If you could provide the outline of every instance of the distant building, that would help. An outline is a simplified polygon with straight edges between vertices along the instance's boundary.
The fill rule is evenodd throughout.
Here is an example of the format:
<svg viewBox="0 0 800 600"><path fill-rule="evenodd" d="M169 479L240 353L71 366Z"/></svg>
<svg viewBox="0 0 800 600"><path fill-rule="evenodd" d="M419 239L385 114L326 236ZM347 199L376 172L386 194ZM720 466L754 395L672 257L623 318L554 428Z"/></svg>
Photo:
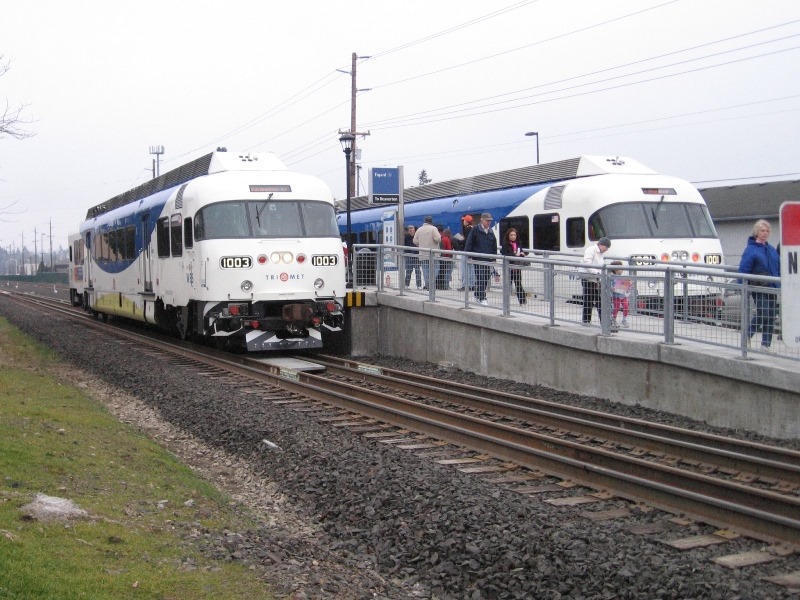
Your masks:
<svg viewBox="0 0 800 600"><path fill-rule="evenodd" d="M788 180L772 182L708 188L699 189L706 202L720 238L726 264L738 266L741 256L756 220L764 218L769 221L772 227L771 244L777 245L780 240L779 208L785 201L800 201L800 180Z"/></svg>

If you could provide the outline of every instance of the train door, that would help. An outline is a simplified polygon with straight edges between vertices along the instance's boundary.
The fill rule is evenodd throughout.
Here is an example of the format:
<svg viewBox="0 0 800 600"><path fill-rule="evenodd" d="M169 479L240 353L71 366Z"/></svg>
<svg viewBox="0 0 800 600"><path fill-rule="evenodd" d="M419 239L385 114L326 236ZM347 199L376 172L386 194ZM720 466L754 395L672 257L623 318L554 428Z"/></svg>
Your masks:
<svg viewBox="0 0 800 600"><path fill-rule="evenodd" d="M140 258L141 264L141 272L144 293L153 293L152 278L152 272L151 255L148 234L150 230L149 223L149 215L145 214L142 219L138 244L140 244L141 250Z"/></svg>

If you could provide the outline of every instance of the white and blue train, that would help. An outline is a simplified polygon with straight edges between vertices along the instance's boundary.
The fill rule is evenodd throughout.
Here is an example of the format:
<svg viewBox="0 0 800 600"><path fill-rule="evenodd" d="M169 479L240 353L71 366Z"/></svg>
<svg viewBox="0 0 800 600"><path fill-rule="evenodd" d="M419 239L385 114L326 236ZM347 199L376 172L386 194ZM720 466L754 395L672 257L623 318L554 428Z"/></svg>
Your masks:
<svg viewBox="0 0 800 600"><path fill-rule="evenodd" d="M580 260L587 246L604 237L610 238L613 244L607 256L637 266L668 263L715 267L723 264L722 247L704 200L698 190L686 180L660 174L628 157L583 156L578 158L497 173L409 188L404 191L404 223L396 223L396 206L384 205L350 211L353 243L381 243L403 245L402 237L391 235L406 225L421 225L425 215L432 215L434 223L451 229L454 235L462 231L462 217L471 215L476 225L482 212L492 213L498 242L509 228L516 228L521 245L537 254L568 260ZM338 214L340 233L346 234L346 215ZM654 296L663 295L663 289L649 291ZM707 293L707 287L692 291L698 294ZM362 200L354 206L365 206Z"/></svg>
<svg viewBox="0 0 800 600"><path fill-rule="evenodd" d="M346 267L330 189L318 178L290 171L271 153L242 154L217 150L90 209L78 232L70 236L70 294L72 303L104 318L110 315L155 324L184 338L210 338L229 348L253 351L313 349L323 347L323 331L338 332L343 324L343 299L346 294Z"/></svg>

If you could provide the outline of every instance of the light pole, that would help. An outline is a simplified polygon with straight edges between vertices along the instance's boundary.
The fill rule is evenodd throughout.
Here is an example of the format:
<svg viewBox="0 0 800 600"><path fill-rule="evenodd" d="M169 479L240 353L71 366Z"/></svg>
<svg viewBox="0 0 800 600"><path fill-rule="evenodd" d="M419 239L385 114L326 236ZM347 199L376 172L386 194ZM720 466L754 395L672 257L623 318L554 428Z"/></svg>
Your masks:
<svg viewBox="0 0 800 600"><path fill-rule="evenodd" d="M149 153L156 156L154 160L153 167L153 178L159 177L160 173L160 157L165 151L163 145L158 145L154 146L149 146Z"/></svg>
<svg viewBox="0 0 800 600"><path fill-rule="evenodd" d="M537 132L532 131L530 132L525 133L526 136L535 136L536 138L536 163L538 166L539 162L539 133Z"/></svg>
<svg viewBox="0 0 800 600"><path fill-rule="evenodd" d="M347 270L350 288L353 283L352 276L352 260L353 258L351 232L351 189L350 166L351 155L356 136L350 133L344 133L339 139L343 149L346 159L346 242L348 251L347 264Z"/></svg>

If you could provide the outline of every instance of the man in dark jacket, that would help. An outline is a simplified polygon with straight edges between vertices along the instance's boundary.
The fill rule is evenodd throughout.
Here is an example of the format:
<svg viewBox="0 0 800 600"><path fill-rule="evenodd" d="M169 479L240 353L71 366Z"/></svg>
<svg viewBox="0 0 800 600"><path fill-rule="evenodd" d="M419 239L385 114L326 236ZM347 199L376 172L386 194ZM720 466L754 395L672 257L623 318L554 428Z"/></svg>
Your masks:
<svg viewBox="0 0 800 600"><path fill-rule="evenodd" d="M497 238L491 228L493 219L490 213L483 213L478 226L472 228L465 243L465 251L490 255L497 255ZM476 259L475 270L476 281L475 290L475 297L481 305L487 306L486 292L492 268L491 264L496 259L488 257L483 257Z"/></svg>
<svg viewBox="0 0 800 600"><path fill-rule="evenodd" d="M766 220L760 219L754 225L752 233L748 240L739 265L739 273L763 276L780 277L780 258L776 248L769 244L768 239L771 233L771 226ZM761 343L761 351L774 352L771 346L775 321L777 314L777 294L765 288L780 288L780 283L748 280L756 311L751 320L748 332L748 344L749 346L755 333L759 328L762 332ZM743 298L742 305L743 310L746 302Z"/></svg>

